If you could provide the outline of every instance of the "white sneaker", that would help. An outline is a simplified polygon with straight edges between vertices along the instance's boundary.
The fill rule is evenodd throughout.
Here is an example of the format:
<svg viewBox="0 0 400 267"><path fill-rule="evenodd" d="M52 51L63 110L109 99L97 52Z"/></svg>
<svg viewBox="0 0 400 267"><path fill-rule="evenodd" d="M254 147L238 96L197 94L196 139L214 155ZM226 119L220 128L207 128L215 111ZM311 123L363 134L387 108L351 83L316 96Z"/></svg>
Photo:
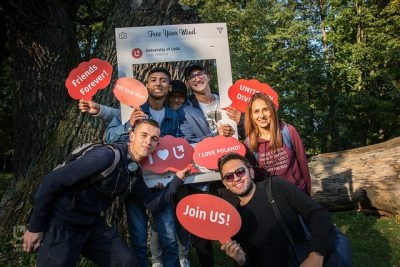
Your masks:
<svg viewBox="0 0 400 267"><path fill-rule="evenodd" d="M190 267L190 263L188 259L180 259L180 267Z"/></svg>
<svg viewBox="0 0 400 267"><path fill-rule="evenodd" d="M153 262L152 267L163 267L163 264L158 262L154 263Z"/></svg>

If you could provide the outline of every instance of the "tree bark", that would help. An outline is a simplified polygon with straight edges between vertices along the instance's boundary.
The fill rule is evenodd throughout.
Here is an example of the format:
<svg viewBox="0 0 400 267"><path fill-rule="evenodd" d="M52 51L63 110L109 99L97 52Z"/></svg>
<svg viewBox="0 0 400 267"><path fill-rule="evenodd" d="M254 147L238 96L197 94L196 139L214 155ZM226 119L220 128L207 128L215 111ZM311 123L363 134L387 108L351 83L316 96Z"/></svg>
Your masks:
<svg viewBox="0 0 400 267"><path fill-rule="evenodd" d="M105 123L90 116L79 112L76 101L69 97L64 84L69 72L79 63L77 44L71 17L74 13L70 5L72 1L64 1L57 5L52 1L40 3L32 0L26 1L6 1L0 4L0 10L7 14L9 41L15 62L14 66L16 90L15 97L17 105L16 112L16 146L15 151L17 162L14 173L13 184L4 195L0 205L0 230L11 237L13 226L25 224L31 206L30 193L39 183L44 175L50 171L74 148L84 143L102 140L105 128ZM113 5L106 20L103 37L98 43L94 56L110 62L113 66L113 78L108 88L98 92L94 98L96 102L113 106L119 106L110 89L116 79L117 69L115 38L114 28L124 27L194 23L199 19L192 10L182 8L177 0L145 1L135 1L119 0L111 1ZM113 208L111 214L121 211Z"/></svg>
<svg viewBox="0 0 400 267"><path fill-rule="evenodd" d="M400 203L399 199L400 193L400 136L385 142L373 145L340 152L321 154L311 158L309 165L312 182L312 198L332 211L345 210L353 210L357 209L361 211L378 215L396 215L400 213Z"/></svg>

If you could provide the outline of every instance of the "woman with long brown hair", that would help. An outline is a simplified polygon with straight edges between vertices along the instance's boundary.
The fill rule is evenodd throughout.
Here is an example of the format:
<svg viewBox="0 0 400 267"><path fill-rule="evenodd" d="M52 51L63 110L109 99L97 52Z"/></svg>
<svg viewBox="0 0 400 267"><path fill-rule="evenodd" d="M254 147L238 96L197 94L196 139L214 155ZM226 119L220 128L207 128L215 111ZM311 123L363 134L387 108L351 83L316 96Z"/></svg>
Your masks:
<svg viewBox="0 0 400 267"><path fill-rule="evenodd" d="M310 175L308 167L308 162L303 143L296 129L291 125L286 123L279 119L276 108L268 95L261 93L255 93L249 101L245 115L244 124L246 136L245 143L250 153L246 153L249 160L254 162L256 159L259 170L264 171L264 177L268 177L274 175L278 175L283 177L297 186L301 190L310 195L311 185Z"/></svg>

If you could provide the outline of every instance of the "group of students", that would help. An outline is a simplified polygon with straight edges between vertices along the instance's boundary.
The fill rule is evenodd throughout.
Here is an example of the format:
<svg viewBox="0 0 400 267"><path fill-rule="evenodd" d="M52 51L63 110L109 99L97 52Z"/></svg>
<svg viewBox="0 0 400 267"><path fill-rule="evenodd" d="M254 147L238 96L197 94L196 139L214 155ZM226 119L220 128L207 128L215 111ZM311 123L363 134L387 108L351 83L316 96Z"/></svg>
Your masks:
<svg viewBox="0 0 400 267"><path fill-rule="evenodd" d="M70 190L78 183L106 169L112 163L113 155L107 147L94 149L75 161L49 173L44 178L36 194L33 210L23 242L24 250L28 252L37 252L37 266L75 266L81 254L101 266L148 266L147 253L148 213L151 217L150 246L152 266L190 266L188 257L191 245L195 246L200 266L214 266L212 242L190 234L176 221L174 209L181 188L185 188L185 194L198 193L209 193L210 183L203 183L183 185L185 177L191 172L189 167L177 172L173 180L168 185L150 189L144 184L140 162L154 151L161 136L168 135L185 138L191 143L197 143L207 137L218 135L231 136L236 132L230 124L220 124L221 116L218 94L212 92L210 86L210 75L203 65L193 64L184 69L185 83L178 80L171 81L171 74L164 68L156 67L148 71L146 85L149 94L148 101L140 107L135 107L126 123L121 122L121 111L90 101L79 101L79 109L108 122L105 139L109 143L116 143L121 153L120 167L98 184L76 190ZM230 201L238 210L242 218L241 230L226 244L222 244L221 249L239 265L252 266L286 266L288 259L287 250L288 242L268 207L263 188L268 180L273 181L273 193L280 200L282 207L293 226L293 230L300 239L301 224L294 214L299 214L308 226L313 238L309 256L302 266L322 266L323 259L332 248L334 237L333 225L328 212L310 198L311 181L304 148L300 137L294 127L279 120L276 109L269 97L261 93L255 93L252 97L244 115L232 108L227 109L227 116L237 124L238 134L247 146L246 156L230 153L221 158L218 163L221 180L226 192L220 191L220 196ZM124 196L129 234L129 248L122 240L115 229L106 225L100 214L110 206L116 196ZM72 209L68 204L78 194L81 205ZM290 137L290 145L285 142L285 133ZM192 94L187 95L187 86Z"/></svg>

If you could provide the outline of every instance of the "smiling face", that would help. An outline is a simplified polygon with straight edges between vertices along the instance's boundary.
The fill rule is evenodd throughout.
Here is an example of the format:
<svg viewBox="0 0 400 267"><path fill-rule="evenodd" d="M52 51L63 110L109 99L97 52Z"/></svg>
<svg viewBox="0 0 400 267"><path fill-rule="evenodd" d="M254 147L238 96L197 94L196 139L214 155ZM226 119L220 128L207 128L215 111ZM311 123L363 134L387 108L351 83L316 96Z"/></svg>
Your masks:
<svg viewBox="0 0 400 267"><path fill-rule="evenodd" d="M159 144L160 131L159 127L148 123L143 122L138 124L132 132L130 132L130 139L129 150L131 155L136 161L140 161L151 154Z"/></svg>
<svg viewBox="0 0 400 267"><path fill-rule="evenodd" d="M255 190L254 185L252 178L254 174L253 169L249 168L239 159L232 159L227 161L220 167L221 177L228 177L233 174L233 180L227 179L222 178L222 182L226 187L230 191L241 198L251 198L251 197ZM241 173L243 169L241 168L245 168L245 174Z"/></svg>
<svg viewBox="0 0 400 267"><path fill-rule="evenodd" d="M165 98L168 94L171 89L170 80L170 79L166 73L160 72L154 72L148 76L146 86L150 97L157 99Z"/></svg>
<svg viewBox="0 0 400 267"><path fill-rule="evenodd" d="M267 104L263 99L257 99L253 101L251 108L251 117L253 121L259 128L268 129L270 128L270 126L272 118L272 113L269 106Z"/></svg>
<svg viewBox="0 0 400 267"><path fill-rule="evenodd" d="M196 68L193 68L189 74L186 80L193 92L197 93L201 93L210 90L209 84L210 78L207 72L204 70Z"/></svg>

